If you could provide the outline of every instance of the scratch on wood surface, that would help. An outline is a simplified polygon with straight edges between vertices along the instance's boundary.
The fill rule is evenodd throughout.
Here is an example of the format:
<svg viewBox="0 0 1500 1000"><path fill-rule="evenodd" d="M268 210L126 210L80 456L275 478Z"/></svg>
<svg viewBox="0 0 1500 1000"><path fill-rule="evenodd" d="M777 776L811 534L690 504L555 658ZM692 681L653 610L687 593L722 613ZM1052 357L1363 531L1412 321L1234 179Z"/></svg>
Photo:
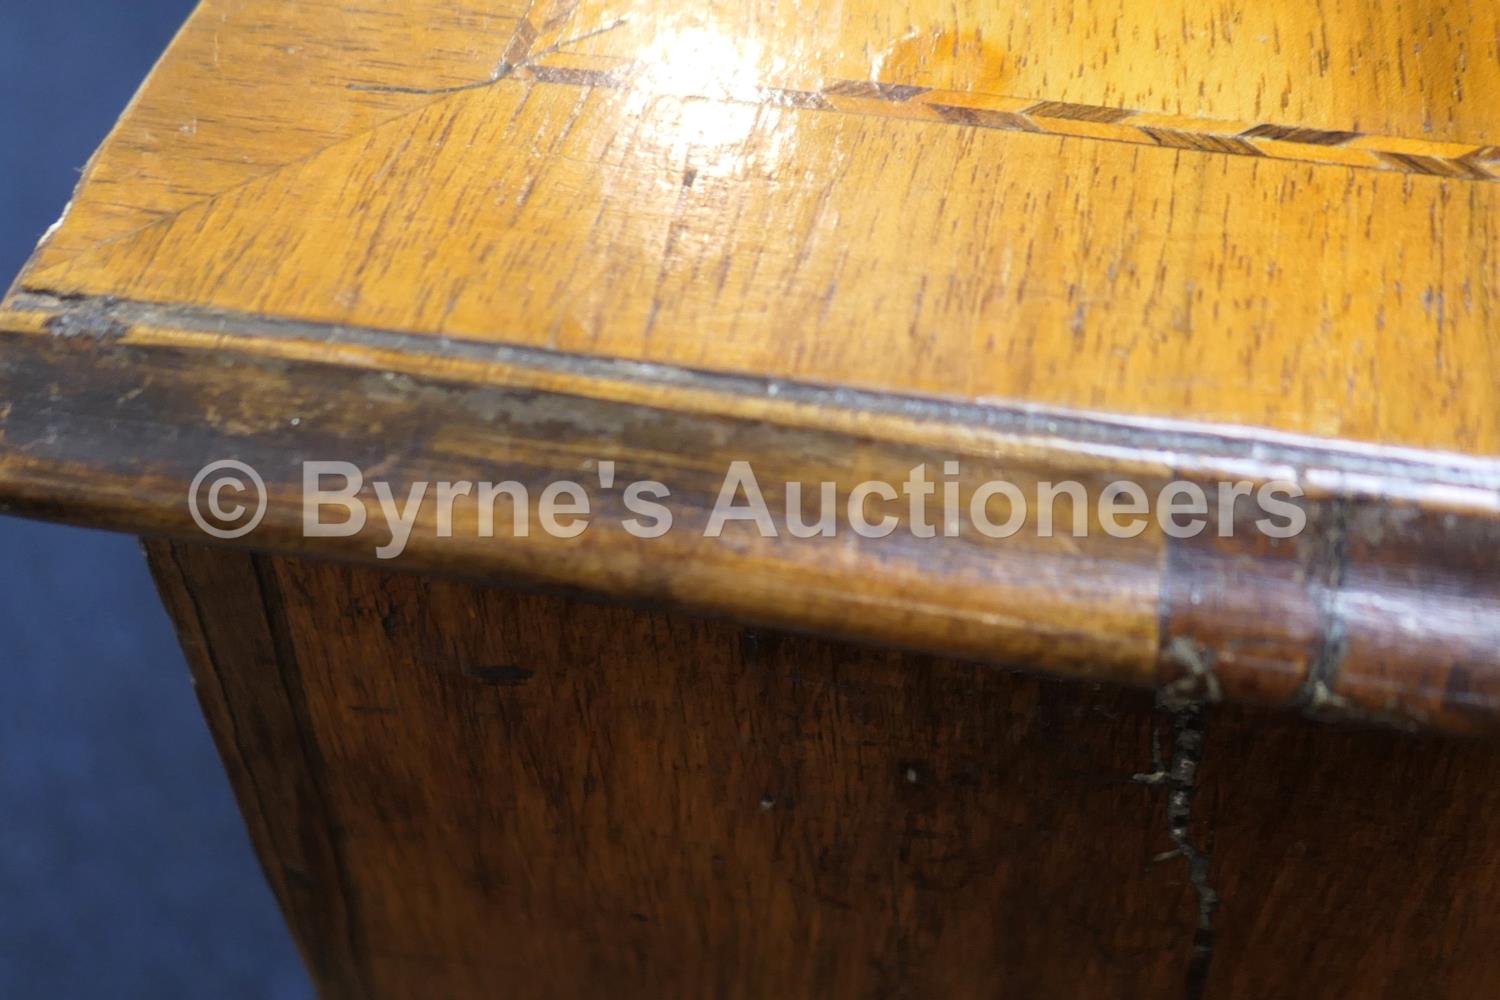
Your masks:
<svg viewBox="0 0 1500 1000"><path fill-rule="evenodd" d="M534 62L556 53L570 46L614 30L627 23L628 18L622 17L607 25L555 43L533 54L523 53L523 58L513 63L508 57L501 60L489 78L466 83L440 87L421 87L350 83L347 89L364 92L427 95L440 95L487 88L507 79L519 69L528 67Z"/></svg>

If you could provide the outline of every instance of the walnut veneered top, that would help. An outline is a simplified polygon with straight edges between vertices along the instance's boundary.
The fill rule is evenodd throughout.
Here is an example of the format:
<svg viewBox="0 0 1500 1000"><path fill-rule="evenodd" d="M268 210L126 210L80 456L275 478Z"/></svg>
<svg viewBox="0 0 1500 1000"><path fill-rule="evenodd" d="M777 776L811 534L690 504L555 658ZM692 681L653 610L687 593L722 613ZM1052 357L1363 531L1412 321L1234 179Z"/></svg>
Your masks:
<svg viewBox="0 0 1500 1000"><path fill-rule="evenodd" d="M72 207L25 273L20 287L457 337L823 383L1226 423L1490 455L1500 454L1500 325L1496 321L1500 116L1500 15L1495 8L1362 0L1318 4L1131 0L1127 2L796 2L683 4L656 0L372 3L209 0L195 14L89 168Z"/></svg>

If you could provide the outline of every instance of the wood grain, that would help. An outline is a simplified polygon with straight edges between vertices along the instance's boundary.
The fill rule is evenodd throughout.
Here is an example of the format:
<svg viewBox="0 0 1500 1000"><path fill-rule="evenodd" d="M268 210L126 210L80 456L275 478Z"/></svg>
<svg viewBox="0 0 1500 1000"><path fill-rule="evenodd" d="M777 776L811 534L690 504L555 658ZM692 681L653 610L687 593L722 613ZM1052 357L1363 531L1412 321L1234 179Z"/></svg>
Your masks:
<svg viewBox="0 0 1500 1000"><path fill-rule="evenodd" d="M207 463L233 455L257 468L269 491L264 520L241 544L374 561L391 536L369 481L358 497L369 513L363 530L344 538L306 537L302 462L337 458L378 474L405 497L412 483L518 481L528 488L530 517L543 487L562 479L591 484L590 527L571 539L536 529L516 538L502 506L496 535L481 534L479 505L456 504L445 536L432 489L417 507L401 566L488 579L513 579L1018 667L1162 688L1178 699L1247 701L1471 733L1500 729L1500 597L1489 556L1500 542L1495 500L1500 473L1488 462L1437 462L1429 454L1336 449L1314 442L1266 443L1162 426L1144 428L992 407L961 408L815 388L639 369L533 352L496 357L488 346L439 367L339 329L338 361L299 356L317 330L260 328L234 365L202 366L201 342L225 343L224 333L150 325L151 316L118 309L103 314L59 313L44 320L62 335L1 337L0 478L8 485L3 510L198 539L187 486ZM790 482L814 496L825 481L843 498L860 482L902 483L914 467L954 462L957 505L967 507L980 484L1002 479L1034 498L1043 483L1075 482L1096 498L1111 481L1136 481L1150 494L1180 477L1261 484L1297 472L1308 527L1294 539L1269 539L1249 525L1264 514L1242 495L1231 537L1169 538L1155 518L1134 538L1105 533L1091 504L1084 529L990 537L972 529L920 538L914 523L942 524L946 488L920 501L876 508L900 529L876 538L854 533L844 511L830 537L799 538L738 521L714 538L705 530L731 462L749 461L781 525ZM620 489L594 489L605 457L620 484L653 478L669 488L673 530L652 540L628 533Z"/></svg>
<svg viewBox="0 0 1500 1000"><path fill-rule="evenodd" d="M181 631L246 814L292 824L256 842L326 996L767 996L1416 997L1483 998L1493 993L1500 845L1487 820L1500 806L1494 747L1325 728L1229 709L1154 718L1148 697L672 616L513 593L376 570L152 541L147 550ZM290 727L303 736L267 756L268 737ZM1203 863L1195 868L1177 854L1185 843Z"/></svg>
<svg viewBox="0 0 1500 1000"><path fill-rule="evenodd" d="M568 3L482 14L454 2L374 9L229 1L204 4L95 161L70 212L25 274L23 288L202 306L871 388L1219 422L1491 455L1500 454L1500 348L1494 319L1496 186L1490 184L1500 69L1493 12L1353 0L1317 5L1131 1L1112 5L770 3L756 6Z"/></svg>
<svg viewBox="0 0 1500 1000"><path fill-rule="evenodd" d="M747 6L718 0L685 10L662 4L634 5L582 0L560 34L577 36L624 19L618 29L570 47L567 52L680 67L705 50L722 61L712 72L731 81L754 70L759 80L816 89L838 79L1039 98L1081 105L1139 109L1156 113L1401 135L1414 139L1495 141L1498 122L1487 104L1500 90L1500 48L1493 9L1457 11L1412 0L1334 0L1319 4L1115 0L1105 3L1070 0L1040 6L1009 0L985 4L914 0L884 5L785 0Z"/></svg>
<svg viewBox="0 0 1500 1000"><path fill-rule="evenodd" d="M1495 746L1303 724L1233 702L1446 733L1500 733L1500 252L1500 14L1426 2L771 0L686 6L654 0L418 0L404 4L204 0L87 169L74 199L0 306L0 510L142 533L266 873L326 997L555 996L1491 997L1500 864ZM891 482L952 460L956 497L1002 479L1030 492L1043 483L1296 482L1308 528L1296 537L1085 534L765 536L743 523L714 539L702 531L730 461L750 461L775 509L797 484ZM349 461L397 487L445 480L600 481L589 531L481 539L468 506L447 530L424 502L398 571L313 560L378 561L381 521L343 539L305 536L302 462ZM203 548L187 493L200 467L227 457L251 463L269 487L264 523L237 547ZM651 542L628 534L602 462L621 479L670 482L676 530ZM898 527L941 521L938 494L898 515ZM995 666L1070 676L1067 687Z"/></svg>
<svg viewBox="0 0 1500 1000"><path fill-rule="evenodd" d="M352 8L335 0L308 0L290 8L283 4L216 0L199 6L126 111L124 118L85 169L87 191L80 190L67 210L67 224L51 234L40 251L37 264L114 240L352 137L410 110L422 101L389 92L350 90L349 76L375 82L398 82L417 68L436 86L486 76L520 29L526 1L475 4L426 0Z"/></svg>
<svg viewBox="0 0 1500 1000"><path fill-rule="evenodd" d="M73 205L1 305L0 500L10 511L187 536L186 486L207 461L247 456L271 478L272 514L250 545L371 559L371 538L302 539L299 464L306 456L358 461L406 485L520 470L536 484L617 458L634 478L673 482L689 537L648 547L615 531L503 547L434 536L428 511L406 558L414 568L529 581L872 642L1220 698L1465 731L1490 731L1500 719L1500 588L1492 558L1500 519L1500 342L1493 106L1500 94L1495 15L1405 2L1055 4L769 2L747 6L551 0L479 8L451 0L397 6L210 0L200 7L87 170ZM765 479L848 485L955 458L981 477L1040 482L1291 480L1304 487L1311 530L1295 543L1085 539L705 543L695 532L729 461L751 460Z"/></svg>

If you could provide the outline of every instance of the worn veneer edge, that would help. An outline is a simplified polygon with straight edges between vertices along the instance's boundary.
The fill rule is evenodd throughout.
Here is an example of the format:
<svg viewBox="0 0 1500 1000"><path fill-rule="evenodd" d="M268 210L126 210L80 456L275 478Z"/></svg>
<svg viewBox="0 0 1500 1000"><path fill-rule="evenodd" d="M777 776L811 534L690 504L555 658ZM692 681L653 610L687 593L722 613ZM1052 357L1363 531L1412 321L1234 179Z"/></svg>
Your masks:
<svg viewBox="0 0 1500 1000"><path fill-rule="evenodd" d="M819 407L951 425L1048 443L1050 447L1227 474L1248 469L1295 475L1315 488L1372 490L1383 496L1441 499L1487 508L1500 516L1500 458L1316 437L1260 428L1082 411L1037 404L961 399L739 374L511 344L501 338L477 339L391 329L323 323L228 310L100 296L61 294L23 287L9 298L0 314L42 314L45 331L56 336L126 337L133 329L152 328L213 335L225 349L250 350L274 342L368 349L407 356L417 363L434 360L479 362L686 391L704 391L723 397Z"/></svg>
<svg viewBox="0 0 1500 1000"><path fill-rule="evenodd" d="M1487 555L1500 546L1500 460L1229 428L770 380L389 330L337 326L187 307L19 291L0 315L7 347L0 355L0 502L15 512L200 540L186 509L186 484L206 461L234 456L264 469L273 503L250 546L375 562L370 533L346 540L301 538L299 457L341 457L381 469L395 483L441 478L497 479L514 465L538 481L577 477L588 458L624 454L621 478L669 481L691 520L704 517L728 462L737 457L808 482L879 475L898 483L910 465L961 457L982 479L1292 479L1308 490L1309 531L1280 547L1251 540L1172 540L1152 531L1135 540L840 539L838 546L736 536L712 541L688 530L648 544L603 526L572 542L540 537L505 546L417 533L397 567L551 586L732 616L743 620L1089 678L1155 686L1184 701L1232 699L1460 732L1500 729L1500 576Z"/></svg>

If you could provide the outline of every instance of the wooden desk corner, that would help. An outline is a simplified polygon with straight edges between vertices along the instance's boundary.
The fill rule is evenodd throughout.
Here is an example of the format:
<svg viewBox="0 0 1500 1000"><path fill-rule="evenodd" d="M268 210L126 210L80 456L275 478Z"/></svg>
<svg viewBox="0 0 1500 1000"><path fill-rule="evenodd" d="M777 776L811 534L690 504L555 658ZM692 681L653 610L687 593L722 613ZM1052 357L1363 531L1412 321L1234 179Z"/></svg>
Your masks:
<svg viewBox="0 0 1500 1000"><path fill-rule="evenodd" d="M366 4L203 0L89 165L73 200L0 304L0 510L141 534L265 870L325 996L380 996L1493 996L1499 888L1500 587L1500 14L1423 4L1190 2L673 4L579 0ZM1203 531L1185 535L1153 508L1127 533L1097 501L1122 482L1150 497L1203 495ZM1035 530L1044 491L1065 483L1058 530ZM1268 532L1267 492L1282 488L1289 533ZM357 524L322 523L309 483ZM825 489L837 508L824 532L816 508ZM731 475L743 514L722 519Z"/></svg>

